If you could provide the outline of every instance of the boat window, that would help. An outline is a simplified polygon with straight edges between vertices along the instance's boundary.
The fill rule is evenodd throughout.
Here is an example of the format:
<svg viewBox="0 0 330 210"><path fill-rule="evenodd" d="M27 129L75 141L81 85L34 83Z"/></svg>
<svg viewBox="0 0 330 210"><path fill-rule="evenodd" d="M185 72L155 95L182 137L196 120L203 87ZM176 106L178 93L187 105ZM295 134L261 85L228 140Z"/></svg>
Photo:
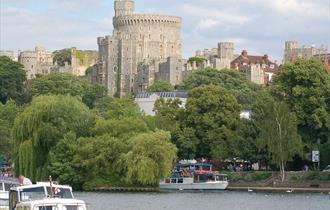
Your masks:
<svg viewBox="0 0 330 210"><path fill-rule="evenodd" d="M178 181L178 183L183 183L183 178L179 178Z"/></svg>
<svg viewBox="0 0 330 210"><path fill-rule="evenodd" d="M15 186L17 185L7 183L3 185L5 185L5 191L10 191L10 188Z"/></svg>
<svg viewBox="0 0 330 210"><path fill-rule="evenodd" d="M39 206L39 208L38 206L36 210L57 210L57 207L55 206Z"/></svg>
<svg viewBox="0 0 330 210"><path fill-rule="evenodd" d="M3 191L3 183L0 182L0 191Z"/></svg>
<svg viewBox="0 0 330 210"><path fill-rule="evenodd" d="M45 198L46 195L45 194L44 187L36 187L34 188L28 188L21 190L20 195L20 200L22 201L39 200Z"/></svg>
<svg viewBox="0 0 330 210"><path fill-rule="evenodd" d="M61 188L53 187L53 192L55 197L70 199L74 198L73 197L72 193L70 189L71 188ZM49 196L50 194L50 187L47 187L47 192Z"/></svg>
<svg viewBox="0 0 330 210"><path fill-rule="evenodd" d="M176 183L177 181L177 179L173 178L175 179L171 179L171 183Z"/></svg>
<svg viewBox="0 0 330 210"><path fill-rule="evenodd" d="M66 206L66 210L78 210L78 206Z"/></svg>

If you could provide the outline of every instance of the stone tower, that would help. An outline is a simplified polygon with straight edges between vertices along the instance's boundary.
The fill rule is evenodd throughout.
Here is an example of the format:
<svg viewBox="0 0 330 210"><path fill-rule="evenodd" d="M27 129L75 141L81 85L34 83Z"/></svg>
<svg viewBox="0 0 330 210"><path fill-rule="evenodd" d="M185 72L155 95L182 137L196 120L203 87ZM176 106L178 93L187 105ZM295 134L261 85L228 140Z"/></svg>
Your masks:
<svg viewBox="0 0 330 210"><path fill-rule="evenodd" d="M133 0L115 0L114 5L115 11L115 15L116 17L120 16L131 15L134 13L135 5Z"/></svg>
<svg viewBox="0 0 330 210"><path fill-rule="evenodd" d="M226 59L233 60L234 56L234 43L230 42L220 42L222 43L218 43L218 55L220 59Z"/></svg>
<svg viewBox="0 0 330 210"><path fill-rule="evenodd" d="M285 50L289 50L298 49L299 47L299 45L297 41L286 41L285 44Z"/></svg>
<svg viewBox="0 0 330 210"><path fill-rule="evenodd" d="M134 1L130 0L115 0L115 16L113 19L114 30L112 36L98 37L99 57L98 61L101 65L104 79L103 80L109 95L123 96L132 93L134 89L135 76L139 65L144 62L157 61L171 57L181 59L181 18L173 16L165 16L157 14L138 14L134 13Z"/></svg>

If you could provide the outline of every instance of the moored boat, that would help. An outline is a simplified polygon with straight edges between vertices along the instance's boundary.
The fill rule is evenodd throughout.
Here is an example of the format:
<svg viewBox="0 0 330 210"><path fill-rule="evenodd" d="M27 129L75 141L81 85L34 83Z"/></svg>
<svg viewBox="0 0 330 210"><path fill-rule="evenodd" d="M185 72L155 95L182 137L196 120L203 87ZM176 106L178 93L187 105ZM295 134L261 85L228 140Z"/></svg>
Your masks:
<svg viewBox="0 0 330 210"><path fill-rule="evenodd" d="M75 199L72 192L72 187L64 185L59 185L46 182L40 182L32 185L23 186L19 186L11 188L9 195L9 210L86 210L86 205L84 201Z"/></svg>
<svg viewBox="0 0 330 210"><path fill-rule="evenodd" d="M0 177L0 210L8 210L9 208L9 191L11 187L19 185L19 183L18 179L6 177Z"/></svg>
<svg viewBox="0 0 330 210"><path fill-rule="evenodd" d="M159 186L161 190L225 190L228 185L227 174L222 174L218 171L212 171L212 165L210 164L198 163L200 164L186 165L177 165L171 177L168 178L160 182ZM202 170L206 168L208 170Z"/></svg>

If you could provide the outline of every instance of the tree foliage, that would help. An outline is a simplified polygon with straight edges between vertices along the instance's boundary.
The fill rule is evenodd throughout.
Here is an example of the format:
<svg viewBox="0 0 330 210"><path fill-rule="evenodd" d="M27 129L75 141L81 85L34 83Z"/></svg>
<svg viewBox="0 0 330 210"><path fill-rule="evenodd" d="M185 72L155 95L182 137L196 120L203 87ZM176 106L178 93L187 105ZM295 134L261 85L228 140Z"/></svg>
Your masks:
<svg viewBox="0 0 330 210"><path fill-rule="evenodd" d="M71 65L71 57L72 59L71 49L63 49L61 50L60 50L53 52L54 59L53 57L54 63L58 63L56 64L60 66L65 66L65 62L66 63L69 65Z"/></svg>
<svg viewBox="0 0 330 210"><path fill-rule="evenodd" d="M148 87L147 91L150 92L170 92L174 90L174 87L169 83L165 81L161 80L159 81L154 82L154 84L152 84L152 85Z"/></svg>
<svg viewBox="0 0 330 210"><path fill-rule="evenodd" d="M272 162L278 166L279 166L282 173L282 181L284 181L285 175L285 168L287 161L291 160L295 155L301 155L303 145L300 137L297 130L297 120L295 114L290 112L288 107L285 103L281 102L274 102L265 106L264 113L264 117L259 123L260 131L261 131L259 140L260 144L260 148L266 148L271 157Z"/></svg>
<svg viewBox="0 0 330 210"><path fill-rule="evenodd" d="M48 174L46 168L49 162L48 153L63 137L67 132L73 132L80 136L86 136L90 135L90 128L94 125L95 117L83 103L77 98L70 96L41 96L39 97L35 97L32 102L16 119L13 128L13 142L15 157L16 175L23 174L30 177L34 180L46 179ZM23 173L28 171L28 174Z"/></svg>
<svg viewBox="0 0 330 210"><path fill-rule="evenodd" d="M162 131L157 131L157 132L141 134L137 136L130 139L129 142L132 149L125 155L125 161L127 165L127 173L126 178L127 182L134 184L134 183L146 186L151 185L157 185L160 179L164 178L170 175L176 156L177 148L170 141L170 134L166 132Z"/></svg>
<svg viewBox="0 0 330 210"><path fill-rule="evenodd" d="M24 84L26 81L26 74L24 70L22 65L18 63L13 61L9 58L5 56L0 56L0 102L2 103L6 103L9 99L13 99L14 100L19 101L22 96L24 92Z"/></svg>
<svg viewBox="0 0 330 210"><path fill-rule="evenodd" d="M191 75L180 84L180 89L188 90L192 90L193 88L210 85L220 86L226 89L231 94L236 97L237 101L246 109L250 109L253 104L256 97L261 87L250 82L243 73L233 70L226 70L228 69L218 70L209 68L201 71L197 71Z"/></svg>
<svg viewBox="0 0 330 210"><path fill-rule="evenodd" d="M330 130L330 76L320 62L316 60L300 60L293 64L287 64L283 66L279 75L275 79L275 93L288 104L291 110L297 114L299 132L305 142L309 144L317 143L318 139L320 139L322 143L328 141Z"/></svg>
<svg viewBox="0 0 330 210"><path fill-rule="evenodd" d="M197 66L201 65L204 61L207 61L207 59L196 56L197 57L192 57L188 59L188 63L193 64L193 62L197 62L196 63Z"/></svg>
<svg viewBox="0 0 330 210"><path fill-rule="evenodd" d="M22 108L15 103L13 100L9 101L4 105L0 103L0 155L2 155L6 157L6 159L10 160L11 158L11 132L16 116L21 112Z"/></svg>
<svg viewBox="0 0 330 210"><path fill-rule="evenodd" d="M80 96L85 104L90 107L94 107L93 106L96 100L103 97L105 93L104 87L98 85L94 85L90 84L87 80L82 79L74 75L67 73L51 73L51 74L38 77L32 81L32 95L35 96L50 94L59 95L63 95Z"/></svg>

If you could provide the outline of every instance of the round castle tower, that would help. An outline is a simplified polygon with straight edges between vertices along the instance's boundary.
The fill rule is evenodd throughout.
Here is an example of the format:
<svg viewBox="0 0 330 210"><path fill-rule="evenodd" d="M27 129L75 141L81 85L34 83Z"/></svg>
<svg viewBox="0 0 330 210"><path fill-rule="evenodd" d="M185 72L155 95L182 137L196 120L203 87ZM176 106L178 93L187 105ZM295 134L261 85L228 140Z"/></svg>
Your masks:
<svg viewBox="0 0 330 210"><path fill-rule="evenodd" d="M134 77L136 75L139 64L146 62L163 60L172 57L179 59L182 57L181 46L181 18L173 16L166 16L155 14L134 14L135 5L133 0L114 0L115 15L113 21L114 28L112 36L98 37L99 53L99 62L102 63L105 85L107 86L108 94L112 95L119 92L120 96L133 91Z"/></svg>
<svg viewBox="0 0 330 210"><path fill-rule="evenodd" d="M150 60L172 57L181 57L181 18L172 16L165 16L156 14L152 15L148 14L135 14L134 11L135 6L133 0L115 0L115 17L113 18L114 32L113 36L117 39L130 42L134 45L131 50L133 54L136 54L137 60L152 59Z"/></svg>

